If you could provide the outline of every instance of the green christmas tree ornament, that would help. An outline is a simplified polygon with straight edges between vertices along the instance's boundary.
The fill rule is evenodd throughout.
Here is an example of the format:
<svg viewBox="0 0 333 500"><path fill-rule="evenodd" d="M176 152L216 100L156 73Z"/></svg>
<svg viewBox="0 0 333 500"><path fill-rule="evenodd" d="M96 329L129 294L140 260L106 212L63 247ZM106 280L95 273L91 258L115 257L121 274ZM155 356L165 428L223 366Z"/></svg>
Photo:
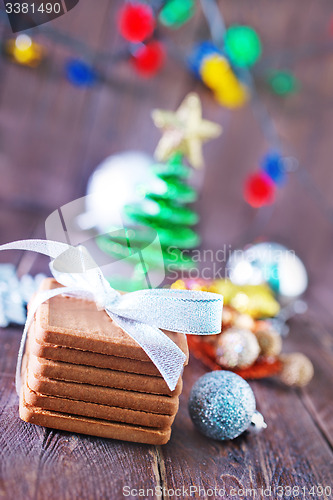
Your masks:
<svg viewBox="0 0 333 500"><path fill-rule="evenodd" d="M260 38L254 29L248 26L239 26L235 25L228 28L225 35L225 50L231 61L235 66L244 67L248 67L253 65L260 58L262 50Z"/></svg>
<svg viewBox="0 0 333 500"><path fill-rule="evenodd" d="M170 178L176 177L178 179L188 179L191 175L191 168L187 165L184 164L183 159L183 155L180 153L174 153L169 159L167 163L159 163L152 166L153 172L156 176L166 180Z"/></svg>
<svg viewBox="0 0 333 500"><path fill-rule="evenodd" d="M159 17L159 21L165 26L170 28L177 29L191 19L194 14L195 10L195 0L169 0L163 7L160 12Z"/></svg>
<svg viewBox="0 0 333 500"><path fill-rule="evenodd" d="M197 223L199 219L197 213L186 207L172 203L168 200L164 201L155 201L151 199L146 199L140 204L129 205L124 207L125 214L132 220L140 224L153 224L156 222L157 224L169 226L174 224L185 225L193 225Z"/></svg>
<svg viewBox="0 0 333 500"><path fill-rule="evenodd" d="M151 244L151 239L143 227L138 226L126 231L130 236L121 235L117 236L113 235L101 235L96 238L97 245L103 252L111 256L116 260L126 259L126 261L136 267L136 269L142 268L142 254L144 254L145 266L147 268L155 269L161 265L161 257L160 248ZM172 265L176 270L184 270L193 268L193 261L187 254L183 254L182 248L191 248L199 244L199 238L197 234L189 228L184 228L175 235L171 229L159 228L157 233L162 250L163 260L165 267ZM136 276L139 276L138 271L135 272Z"/></svg>
<svg viewBox="0 0 333 500"><path fill-rule="evenodd" d="M197 191L187 182L192 171L184 162L182 154L174 153L166 163L153 164L153 178L144 185L139 185L137 189L140 196L140 201L127 204L123 208L123 214L127 229L111 228L109 233L97 237L96 241L99 248L116 260L126 259L134 268L134 281L129 289L142 288L145 282L141 264L141 260L143 252L146 268L157 269L161 264L161 254L159 248L155 248L151 245L152 233L157 234L162 251L164 265L166 269L188 270L196 266L189 255L183 254L182 250L194 248L198 246L200 242L199 236L193 227L198 223L199 218L197 213L187 205L197 200ZM111 285L115 286L113 276Z"/></svg>
<svg viewBox="0 0 333 500"><path fill-rule="evenodd" d="M145 177L145 181L136 186L136 196L122 207L122 216L125 228L110 228L110 232L96 238L97 245L103 252L117 261L124 260L133 266L133 281L127 289L143 288L145 273L149 270L153 272L164 266L166 273L171 270L188 270L197 266L188 253L182 251L196 248L201 242L195 227L199 220L198 214L190 205L197 200L197 191L190 182L193 169L185 163L185 158L194 167L203 166L202 143L220 134L221 130L219 125L202 119L202 113L200 99L196 94L190 93L175 113L156 109L153 116L156 126L162 130L162 137L159 143L159 154L155 155L159 162L151 166L151 175ZM115 286L113 277L110 277L111 284ZM120 289L124 290L124 282ZM154 240L159 244L153 245ZM177 1L177 5L184 2Z"/></svg>

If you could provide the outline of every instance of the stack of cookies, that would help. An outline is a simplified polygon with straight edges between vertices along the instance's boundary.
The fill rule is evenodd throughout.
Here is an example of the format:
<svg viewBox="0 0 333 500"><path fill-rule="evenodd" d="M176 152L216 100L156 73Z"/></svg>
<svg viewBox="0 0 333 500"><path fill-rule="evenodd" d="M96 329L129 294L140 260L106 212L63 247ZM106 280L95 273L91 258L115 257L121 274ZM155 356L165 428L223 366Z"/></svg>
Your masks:
<svg viewBox="0 0 333 500"><path fill-rule="evenodd" d="M182 382L180 378L174 391L170 391L166 383L155 366L140 346L109 317L105 311L98 311L95 302L59 295L41 305L37 311L34 324L30 328L22 369L22 387L20 397L20 416L22 420L39 425L74 432L135 442L154 444L164 444L170 439L171 425L177 412L179 403L178 398L182 388ZM187 341L184 335L170 332L165 333L173 340L188 357ZM46 279L42 286L41 290L47 290L61 286L55 280Z"/></svg>

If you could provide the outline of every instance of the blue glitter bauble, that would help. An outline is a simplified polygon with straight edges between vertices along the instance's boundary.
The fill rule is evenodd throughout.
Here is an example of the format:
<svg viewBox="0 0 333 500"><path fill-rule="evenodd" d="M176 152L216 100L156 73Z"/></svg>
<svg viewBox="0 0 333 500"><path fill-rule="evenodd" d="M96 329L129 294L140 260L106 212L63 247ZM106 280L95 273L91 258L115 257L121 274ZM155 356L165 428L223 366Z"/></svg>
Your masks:
<svg viewBox="0 0 333 500"><path fill-rule="evenodd" d="M203 376L195 383L192 389L189 400L189 411L193 422L200 431L208 437L220 440L234 439L241 434L249 427L256 408L255 398L252 390L247 382L239 376L231 372L225 371L214 371Z"/></svg>

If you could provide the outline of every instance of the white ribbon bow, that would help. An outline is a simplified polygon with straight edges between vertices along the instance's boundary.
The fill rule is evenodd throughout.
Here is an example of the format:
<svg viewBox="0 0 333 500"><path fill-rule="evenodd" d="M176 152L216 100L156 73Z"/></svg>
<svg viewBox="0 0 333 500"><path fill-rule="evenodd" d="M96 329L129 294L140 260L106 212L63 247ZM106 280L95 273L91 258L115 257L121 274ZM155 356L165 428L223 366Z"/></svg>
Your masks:
<svg viewBox="0 0 333 500"><path fill-rule="evenodd" d="M123 295L113 289L84 247L75 247L55 241L31 239L0 245L0 250L28 250L47 255L51 258L50 268L53 276L63 287L45 291L38 293L30 305L28 314L20 345L16 371L16 389L19 394L20 387L22 359L28 330L40 305L51 298L61 294L70 295L95 301L99 309L103 309L126 333L138 343L156 366L170 389L174 390L182 371L186 357L182 350L159 328L185 334L205 335L218 334L221 330L223 298L215 293L183 290L152 289L133 292Z"/></svg>

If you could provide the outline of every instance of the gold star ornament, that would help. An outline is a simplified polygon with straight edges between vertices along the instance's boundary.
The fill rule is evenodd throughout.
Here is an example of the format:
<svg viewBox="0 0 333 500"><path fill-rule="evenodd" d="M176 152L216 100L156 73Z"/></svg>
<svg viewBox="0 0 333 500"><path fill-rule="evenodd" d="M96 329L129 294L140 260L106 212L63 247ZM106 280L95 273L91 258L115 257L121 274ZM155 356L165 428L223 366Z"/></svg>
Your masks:
<svg viewBox="0 0 333 500"><path fill-rule="evenodd" d="M159 142L155 151L155 156L158 161L166 161L174 153L179 152L185 155L192 166L196 168L201 168L204 164L202 149L202 144L211 139L218 137L222 131L222 127L214 122L202 119L202 108L199 96L195 93L190 93L185 98L177 110L174 112L156 109L152 113L152 117L155 125L162 130L163 134Z"/></svg>

